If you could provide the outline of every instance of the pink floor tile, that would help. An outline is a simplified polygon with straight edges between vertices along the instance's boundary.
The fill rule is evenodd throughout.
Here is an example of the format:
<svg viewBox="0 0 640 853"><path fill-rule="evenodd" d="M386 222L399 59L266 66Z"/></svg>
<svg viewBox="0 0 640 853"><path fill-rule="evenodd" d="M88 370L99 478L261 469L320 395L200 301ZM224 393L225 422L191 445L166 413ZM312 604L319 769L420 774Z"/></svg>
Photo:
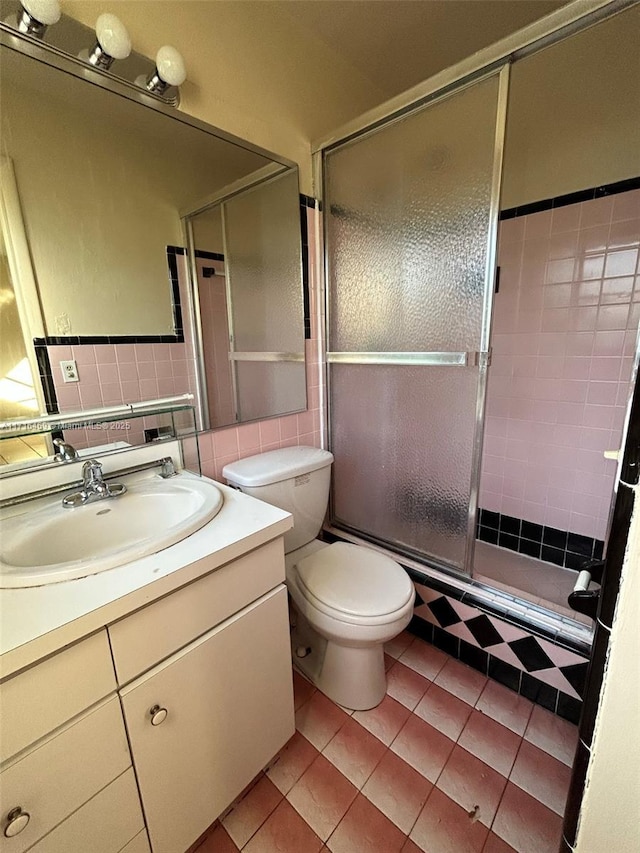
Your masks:
<svg viewBox="0 0 640 853"><path fill-rule="evenodd" d="M506 778L460 746L456 746L437 782L437 787L467 812L474 812L476 818L490 828L506 784Z"/></svg>
<svg viewBox="0 0 640 853"><path fill-rule="evenodd" d="M282 794L267 777L263 776L257 783L223 820L224 828L236 845L242 848L274 810L282 799Z"/></svg>
<svg viewBox="0 0 640 853"><path fill-rule="evenodd" d="M520 736L478 711L474 709L458 741L459 745L473 754L494 769L506 777L511 770L521 741Z"/></svg>
<svg viewBox="0 0 640 853"><path fill-rule="evenodd" d="M400 657L402 654L415 639L414 635L407 631L403 631L392 640L385 644L384 649L385 653L396 659Z"/></svg>
<svg viewBox="0 0 640 853"><path fill-rule="evenodd" d="M433 683L415 709L414 713L454 741L459 737L472 711L472 707L446 690Z"/></svg>
<svg viewBox="0 0 640 853"><path fill-rule="evenodd" d="M433 785L392 751L388 750L369 778L361 792L400 829L406 834L410 832L431 790Z"/></svg>
<svg viewBox="0 0 640 853"><path fill-rule="evenodd" d="M421 853L420 849L411 839L407 839L404 846L402 848L401 853Z"/></svg>
<svg viewBox="0 0 640 853"><path fill-rule="evenodd" d="M533 708L532 702L496 682L488 681L486 686L476 704L478 710L520 735L524 734Z"/></svg>
<svg viewBox="0 0 640 853"><path fill-rule="evenodd" d="M556 758L568 766L572 765L578 741L578 730L576 726L539 706L534 706L524 737L528 741Z"/></svg>
<svg viewBox="0 0 640 853"><path fill-rule="evenodd" d="M414 709L431 684L428 679L398 661L390 670L387 675L387 693L410 710Z"/></svg>
<svg viewBox="0 0 640 853"><path fill-rule="evenodd" d="M324 749L322 754L359 789L363 786L386 751L385 745L376 737L368 731L354 719L349 719Z"/></svg>
<svg viewBox="0 0 640 853"><path fill-rule="evenodd" d="M347 721L348 715L321 693L317 690L306 703L296 711L296 728L320 751L325 747L337 732Z"/></svg>
<svg viewBox="0 0 640 853"><path fill-rule="evenodd" d="M325 842L347 811L357 794L357 790L340 771L320 754L287 795L288 800L311 828Z"/></svg>
<svg viewBox="0 0 640 853"><path fill-rule="evenodd" d="M315 686L295 670L294 669L293 674L294 702L295 710L298 710L301 706L307 702L316 691Z"/></svg>
<svg viewBox="0 0 640 853"><path fill-rule="evenodd" d="M430 680L434 680L449 658L445 653L431 645L416 638L400 657L400 661L404 664Z"/></svg>
<svg viewBox="0 0 640 853"><path fill-rule="evenodd" d="M567 765L525 740L523 740L510 776L510 781L534 797L557 814L563 816L566 800L571 774L571 770Z"/></svg>
<svg viewBox="0 0 640 853"><path fill-rule="evenodd" d="M277 761L267 770L267 776L284 795L288 792L318 756L319 752L309 741L297 731L277 757Z"/></svg>
<svg viewBox="0 0 640 853"><path fill-rule="evenodd" d="M436 781L454 747L454 742L430 725L415 715L411 715L409 719L391 746L392 751L402 758L427 779L432 782Z"/></svg>
<svg viewBox="0 0 640 853"><path fill-rule="evenodd" d="M358 711L353 714L353 718L385 744L389 746L405 723L411 712L403 705L387 694L376 708L366 711Z"/></svg>
<svg viewBox="0 0 640 853"><path fill-rule="evenodd" d="M434 788L411 833L411 839L426 853L434 851L438 853L481 853L489 831L480 821L475 819L438 789Z"/></svg>
<svg viewBox="0 0 640 853"><path fill-rule="evenodd" d="M405 835L367 799L360 793L326 844L333 853L400 853L406 839Z"/></svg>
<svg viewBox="0 0 640 853"><path fill-rule="evenodd" d="M514 849L499 837L492 832L490 832L485 843L482 853L518 853Z"/></svg>
<svg viewBox="0 0 640 853"><path fill-rule="evenodd" d="M562 819L548 808L511 783L508 783L491 830L520 853L557 853L561 837Z"/></svg>
<svg viewBox="0 0 640 853"><path fill-rule="evenodd" d="M230 837L222 825L218 825L216 828L197 849L196 853L238 853L239 849Z"/></svg>
<svg viewBox="0 0 640 853"><path fill-rule="evenodd" d="M287 800L283 800L280 804L250 841L244 849L245 853L303 853L319 853L322 846L322 841L305 822Z"/></svg>
<svg viewBox="0 0 640 853"><path fill-rule="evenodd" d="M488 679L477 671L456 660L450 658L436 677L435 683L469 704L474 705L484 689Z"/></svg>

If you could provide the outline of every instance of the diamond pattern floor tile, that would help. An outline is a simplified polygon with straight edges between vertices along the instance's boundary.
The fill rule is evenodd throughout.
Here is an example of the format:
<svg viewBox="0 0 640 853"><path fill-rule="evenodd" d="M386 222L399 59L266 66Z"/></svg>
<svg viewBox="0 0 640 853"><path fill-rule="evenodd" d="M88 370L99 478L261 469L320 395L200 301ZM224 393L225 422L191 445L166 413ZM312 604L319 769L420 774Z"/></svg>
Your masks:
<svg viewBox="0 0 640 853"><path fill-rule="evenodd" d="M481 675L405 631L384 649L388 656L388 694L377 709L350 714L336 705L295 672L294 677L297 731L266 771L203 841L196 853L353 853L557 853L564 805L577 738L577 728Z"/></svg>

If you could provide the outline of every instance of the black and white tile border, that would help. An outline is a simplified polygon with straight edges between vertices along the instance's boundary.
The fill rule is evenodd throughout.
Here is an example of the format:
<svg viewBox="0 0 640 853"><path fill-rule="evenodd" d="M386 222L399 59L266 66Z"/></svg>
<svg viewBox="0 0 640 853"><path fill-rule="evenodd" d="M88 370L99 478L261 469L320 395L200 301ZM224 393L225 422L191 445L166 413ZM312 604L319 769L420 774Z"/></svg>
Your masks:
<svg viewBox="0 0 640 853"><path fill-rule="evenodd" d="M423 584L414 578L417 596L413 619L409 630L451 655L558 715L575 723L579 720L582 703L581 699L588 666L587 657L518 627Z"/></svg>

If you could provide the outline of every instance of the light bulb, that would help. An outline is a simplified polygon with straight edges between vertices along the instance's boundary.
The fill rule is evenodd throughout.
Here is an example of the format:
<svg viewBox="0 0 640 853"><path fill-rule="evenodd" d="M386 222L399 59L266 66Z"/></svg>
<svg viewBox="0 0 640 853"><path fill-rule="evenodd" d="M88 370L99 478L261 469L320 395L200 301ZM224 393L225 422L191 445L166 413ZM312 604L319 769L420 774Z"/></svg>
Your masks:
<svg viewBox="0 0 640 853"><path fill-rule="evenodd" d="M21 0L22 10L18 17L18 30L26 34L42 38L48 26L57 23L61 16L60 3L56 0Z"/></svg>
<svg viewBox="0 0 640 853"><path fill-rule="evenodd" d="M142 77L135 81L152 94L163 95L170 86L179 87L185 80L187 76L183 58L179 52L173 47L166 45L158 50L156 57L156 67L154 73L146 79Z"/></svg>
<svg viewBox="0 0 640 853"><path fill-rule="evenodd" d="M98 41L103 51L114 59L121 60L126 59L131 53L132 45L130 37L124 25L115 15L108 13L104 13L99 16L96 23L96 33Z"/></svg>
<svg viewBox="0 0 640 853"><path fill-rule="evenodd" d="M131 40L125 26L120 19L106 12L96 20L96 36L97 40L90 53L85 50L80 51L79 58L98 68L102 68L107 72L116 59L126 59L131 52Z"/></svg>
<svg viewBox="0 0 640 853"><path fill-rule="evenodd" d="M168 84L172 86L179 86L185 81L187 74L183 58L176 48L166 45L159 49L156 58L156 66L159 77Z"/></svg>

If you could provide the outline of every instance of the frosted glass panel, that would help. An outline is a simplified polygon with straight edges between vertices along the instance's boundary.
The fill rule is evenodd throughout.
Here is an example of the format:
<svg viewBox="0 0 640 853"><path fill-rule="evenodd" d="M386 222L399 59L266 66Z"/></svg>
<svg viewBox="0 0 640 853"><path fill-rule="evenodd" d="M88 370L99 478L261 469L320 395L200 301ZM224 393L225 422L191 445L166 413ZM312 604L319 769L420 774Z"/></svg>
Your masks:
<svg viewBox="0 0 640 853"><path fill-rule="evenodd" d="M306 371L304 362L237 362L236 367L237 371L238 401L240 420L244 421L257 419L271 416L274 411L283 414L303 410L306 405Z"/></svg>
<svg viewBox="0 0 640 853"><path fill-rule="evenodd" d="M460 569L464 567L475 422L474 417L451 417L451 413L474 412L478 387L478 372L475 368L333 365L331 371L332 450L335 456L334 475L334 520L417 554L426 554Z"/></svg>
<svg viewBox="0 0 640 853"><path fill-rule="evenodd" d="M304 352L304 338L303 295L301 285L300 213L297 174L293 172L224 203L227 272L230 287L235 351Z"/></svg>
<svg viewBox="0 0 640 853"><path fill-rule="evenodd" d="M489 231L498 84L498 77L492 77L329 154L326 159L327 240L329 245L330 327L330 349L334 351L464 351L478 349L483 304L487 240Z"/></svg>

